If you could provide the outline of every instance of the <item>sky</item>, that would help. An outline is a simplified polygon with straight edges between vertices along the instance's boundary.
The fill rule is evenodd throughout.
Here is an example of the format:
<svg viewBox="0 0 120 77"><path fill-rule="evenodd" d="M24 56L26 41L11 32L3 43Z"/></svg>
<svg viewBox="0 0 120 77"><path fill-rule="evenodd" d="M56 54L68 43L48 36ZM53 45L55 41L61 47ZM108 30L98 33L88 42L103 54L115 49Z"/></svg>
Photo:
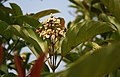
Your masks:
<svg viewBox="0 0 120 77"><path fill-rule="evenodd" d="M14 3L18 4L21 8L24 14L29 13L27 14L32 13L36 13L43 10L50 9L56 9L60 11L62 13L56 14L54 15L57 17L63 17L65 20L67 25L68 21L71 21L75 18L71 15L70 14L69 12L72 10L70 7L68 7L70 4L69 0L9 0L3 4L7 5L5 6L10 6L9 3Z"/></svg>
<svg viewBox="0 0 120 77"><path fill-rule="evenodd" d="M9 3L14 3L18 4L21 8L24 14L29 13L27 14L32 13L36 13L40 11L42 11L48 9L56 9L60 11L60 13L53 14L57 17L61 17L64 18L66 23L65 22L66 26L68 22L73 20L74 18L69 12L71 11L72 13L73 9L67 6L71 5L70 4L69 0L8 0L8 1L4 3L4 5L10 7ZM60 70L64 69L64 65L66 65L62 62L59 67L56 71L60 71ZM22 49L22 52L30 52L29 48L26 47ZM36 58L33 54L30 59L31 61L36 59ZM40 20L47 18L45 17Z"/></svg>

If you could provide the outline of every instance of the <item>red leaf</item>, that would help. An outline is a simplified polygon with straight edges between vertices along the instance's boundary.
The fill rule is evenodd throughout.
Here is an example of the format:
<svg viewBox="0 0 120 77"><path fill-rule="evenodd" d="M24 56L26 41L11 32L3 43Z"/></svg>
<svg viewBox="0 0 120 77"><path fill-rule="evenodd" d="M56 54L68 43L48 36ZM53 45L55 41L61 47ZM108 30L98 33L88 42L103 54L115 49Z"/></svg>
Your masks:
<svg viewBox="0 0 120 77"><path fill-rule="evenodd" d="M61 26L64 27L65 25L65 21L62 17L61 19Z"/></svg>
<svg viewBox="0 0 120 77"><path fill-rule="evenodd" d="M40 77L40 74L42 70L44 62L45 54L43 53L36 61L31 70L30 76L28 77Z"/></svg>
<svg viewBox="0 0 120 77"><path fill-rule="evenodd" d="M3 48L4 47L0 46L0 66L2 64L3 58Z"/></svg>
<svg viewBox="0 0 120 77"><path fill-rule="evenodd" d="M65 26L65 22L64 18L58 17L59 20L60 18L60 23L63 28Z"/></svg>
<svg viewBox="0 0 120 77"><path fill-rule="evenodd" d="M16 55L14 55L14 59L16 68L18 73L18 77L25 77L25 69L23 68L22 61L20 57Z"/></svg>

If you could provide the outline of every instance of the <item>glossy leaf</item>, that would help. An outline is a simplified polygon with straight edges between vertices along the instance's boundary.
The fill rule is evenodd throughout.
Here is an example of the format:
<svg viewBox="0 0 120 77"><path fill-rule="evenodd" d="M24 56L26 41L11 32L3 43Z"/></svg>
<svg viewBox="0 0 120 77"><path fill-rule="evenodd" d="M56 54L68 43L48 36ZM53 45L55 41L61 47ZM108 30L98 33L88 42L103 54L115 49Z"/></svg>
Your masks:
<svg viewBox="0 0 120 77"><path fill-rule="evenodd" d="M16 75L12 73L7 73L9 74L5 74L0 77L16 77Z"/></svg>
<svg viewBox="0 0 120 77"><path fill-rule="evenodd" d="M65 73L68 73L65 71L59 71L61 72L51 73L50 73L44 77L63 77Z"/></svg>
<svg viewBox="0 0 120 77"><path fill-rule="evenodd" d="M15 35L19 36L19 37L23 38L24 34L23 35L22 30L20 26L18 25L12 25L10 28L11 32Z"/></svg>
<svg viewBox="0 0 120 77"><path fill-rule="evenodd" d="M110 23L114 24L114 25L120 33L120 22L113 16L107 16L107 15L103 13L101 14L100 14L99 18L106 22L110 22Z"/></svg>
<svg viewBox="0 0 120 77"><path fill-rule="evenodd" d="M29 49L33 52L34 55L37 57L39 57L39 53L37 53L37 51L40 51L40 50L38 50L38 48L37 49L33 45L28 45ZM42 50L41 50L42 51Z"/></svg>
<svg viewBox="0 0 120 77"><path fill-rule="evenodd" d="M70 60L70 62L76 61L80 56L78 53L70 53L66 55L65 58L68 58L66 59Z"/></svg>
<svg viewBox="0 0 120 77"><path fill-rule="evenodd" d="M10 38L12 35L9 31L9 24L8 24L5 22L0 20L0 34L6 38Z"/></svg>
<svg viewBox="0 0 120 77"><path fill-rule="evenodd" d="M38 19L47 15L50 15L52 13L59 13L59 11L54 9L50 9L48 10L44 10L37 13L33 15L32 15L34 19L38 20Z"/></svg>
<svg viewBox="0 0 120 77"><path fill-rule="evenodd" d="M37 49L37 51L36 52L34 52L35 50L32 52L37 54L35 54L36 55L40 54L43 51L44 52L47 51L48 48L47 48L47 43L45 41L43 41L41 37L39 37L39 35L36 33L34 28L31 28L31 27L20 27L19 25L12 25L12 29L11 30L13 31L13 33L15 33L16 35L24 39L27 42L33 46L35 46L33 48ZM13 29L13 30L12 30Z"/></svg>
<svg viewBox="0 0 120 77"><path fill-rule="evenodd" d="M26 23L30 25L31 26L36 27L40 24L39 21L35 20L33 17L29 16L20 16L16 18L18 23L21 25L23 25L23 23Z"/></svg>
<svg viewBox="0 0 120 77"><path fill-rule="evenodd" d="M6 64L2 64L0 65L0 71L1 71L7 74L8 73L8 66ZM1 73L1 72L0 72Z"/></svg>
<svg viewBox="0 0 120 77"><path fill-rule="evenodd" d="M23 15L21 8L16 4L14 3L10 3L10 4L15 15L15 16L19 16Z"/></svg>
<svg viewBox="0 0 120 77"><path fill-rule="evenodd" d="M45 54L44 53L42 54L41 55L37 60L33 66L31 70L31 72L29 76L27 77L40 77L40 74L42 71L43 66L44 62Z"/></svg>
<svg viewBox="0 0 120 77"><path fill-rule="evenodd" d="M47 51L48 49L46 41L42 41L44 40L40 37L39 36L35 31L35 29L27 27L26 27L24 31L22 28L23 31L26 35L31 41L31 42L33 45L36 41L36 45L37 43L41 48L43 52ZM25 30L26 30L26 31L25 32ZM37 48L37 47L36 46L36 48ZM39 51L38 50L38 52L39 52Z"/></svg>
<svg viewBox="0 0 120 77"><path fill-rule="evenodd" d="M95 1L93 0L84 0L86 4L87 3L89 5L91 5L92 1Z"/></svg>
<svg viewBox="0 0 120 77"><path fill-rule="evenodd" d="M69 28L75 25L75 24L80 22L83 18L83 16L81 15L77 15L75 19L71 24L69 27Z"/></svg>
<svg viewBox="0 0 120 77"><path fill-rule="evenodd" d="M12 14L13 12L11 8L3 6L0 6L0 10L4 10L5 12L10 13Z"/></svg>
<svg viewBox="0 0 120 77"><path fill-rule="evenodd" d="M22 59L18 56L16 55L14 55L14 59L16 68L17 69L18 77L25 77L25 70L22 63Z"/></svg>
<svg viewBox="0 0 120 77"><path fill-rule="evenodd" d="M119 62L120 56L119 57L120 51L120 50L119 46L120 48L120 43L116 44L114 44L107 47L102 48L93 52L92 54L88 53L87 54L83 56L73 64L71 66L68 70L65 70L69 72L63 77L102 77L111 72L117 69L118 67L119 69L120 64L120 60ZM77 71L79 72L76 72Z"/></svg>
<svg viewBox="0 0 120 77"><path fill-rule="evenodd" d="M0 6L0 20L4 21L10 24L12 24L12 21L13 23L11 16L10 18L10 14L12 14L12 9L6 7Z"/></svg>
<svg viewBox="0 0 120 77"><path fill-rule="evenodd" d="M5 22L0 20L0 34L2 31L3 33L6 28L7 30L8 24Z"/></svg>
<svg viewBox="0 0 120 77"><path fill-rule="evenodd" d="M120 3L119 5L120 1L120 0L103 0L101 1L105 4L103 5L107 5L106 6L111 13L111 14L115 16L118 21L120 22Z"/></svg>
<svg viewBox="0 0 120 77"><path fill-rule="evenodd" d="M117 27L118 30L120 34L120 23L115 17L109 16L108 15L109 22L110 22L115 25L116 29Z"/></svg>
<svg viewBox="0 0 120 77"><path fill-rule="evenodd" d="M44 63L44 64L42 72L50 72L48 65Z"/></svg>
<svg viewBox="0 0 120 77"><path fill-rule="evenodd" d="M96 21L86 21L86 22L81 24L77 24L72 27L66 32L66 36L62 43L61 50L62 56L64 56L74 48L81 43L89 40L93 38L95 35L111 31L115 30L116 28L112 25L108 23Z"/></svg>
<svg viewBox="0 0 120 77"><path fill-rule="evenodd" d="M101 20L102 19L104 21L109 22L115 26L118 31L112 34L115 36L116 35L117 37L114 37L119 39L119 36L118 35L120 35L120 22L113 16L108 16L104 14L102 14L99 16ZM118 33L117 36L116 33L117 33Z"/></svg>
<svg viewBox="0 0 120 77"><path fill-rule="evenodd" d="M81 2L82 1L76 0L68 0L78 6L79 6L83 8L84 8L84 7Z"/></svg>

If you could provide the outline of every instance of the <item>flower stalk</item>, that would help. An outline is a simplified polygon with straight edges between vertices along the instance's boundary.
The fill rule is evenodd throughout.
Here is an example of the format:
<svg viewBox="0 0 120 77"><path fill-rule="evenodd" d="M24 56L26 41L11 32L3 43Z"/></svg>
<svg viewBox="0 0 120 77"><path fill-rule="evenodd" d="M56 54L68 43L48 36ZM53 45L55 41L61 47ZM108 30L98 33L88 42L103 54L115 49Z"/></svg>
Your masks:
<svg viewBox="0 0 120 77"><path fill-rule="evenodd" d="M64 19L59 17L60 18L56 18L51 14L50 18L48 18L44 21L42 22L42 26L40 26L40 27L36 29L36 32L40 35L38 36L42 37L43 40L47 40L49 47L49 52L48 50L49 57L48 55L49 59L47 57L46 61L47 60L49 65L53 71L54 73L55 71L55 70L58 66L60 64L61 60L57 62L57 57L60 46L60 42L65 35L65 28L64 23L65 23Z"/></svg>

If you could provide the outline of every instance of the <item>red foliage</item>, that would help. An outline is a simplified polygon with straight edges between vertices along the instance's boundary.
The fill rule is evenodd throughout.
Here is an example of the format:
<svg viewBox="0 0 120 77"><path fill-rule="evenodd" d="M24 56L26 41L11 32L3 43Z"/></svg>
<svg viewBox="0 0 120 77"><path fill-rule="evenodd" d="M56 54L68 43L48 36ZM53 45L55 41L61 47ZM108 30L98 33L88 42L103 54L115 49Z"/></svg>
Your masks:
<svg viewBox="0 0 120 77"><path fill-rule="evenodd" d="M14 55L14 59L16 68L18 73L18 77L25 77L25 69L23 68L22 61L20 57L16 55Z"/></svg>
<svg viewBox="0 0 120 77"><path fill-rule="evenodd" d="M29 76L30 77L40 77L40 74L42 70L44 62L45 54L43 53L36 61L31 70L31 72Z"/></svg>
<svg viewBox="0 0 120 77"><path fill-rule="evenodd" d="M0 66L2 64L3 58L3 48L4 47L0 46Z"/></svg>
<svg viewBox="0 0 120 77"><path fill-rule="evenodd" d="M60 23L62 27L65 27L65 22L64 18L58 17L60 19Z"/></svg>

